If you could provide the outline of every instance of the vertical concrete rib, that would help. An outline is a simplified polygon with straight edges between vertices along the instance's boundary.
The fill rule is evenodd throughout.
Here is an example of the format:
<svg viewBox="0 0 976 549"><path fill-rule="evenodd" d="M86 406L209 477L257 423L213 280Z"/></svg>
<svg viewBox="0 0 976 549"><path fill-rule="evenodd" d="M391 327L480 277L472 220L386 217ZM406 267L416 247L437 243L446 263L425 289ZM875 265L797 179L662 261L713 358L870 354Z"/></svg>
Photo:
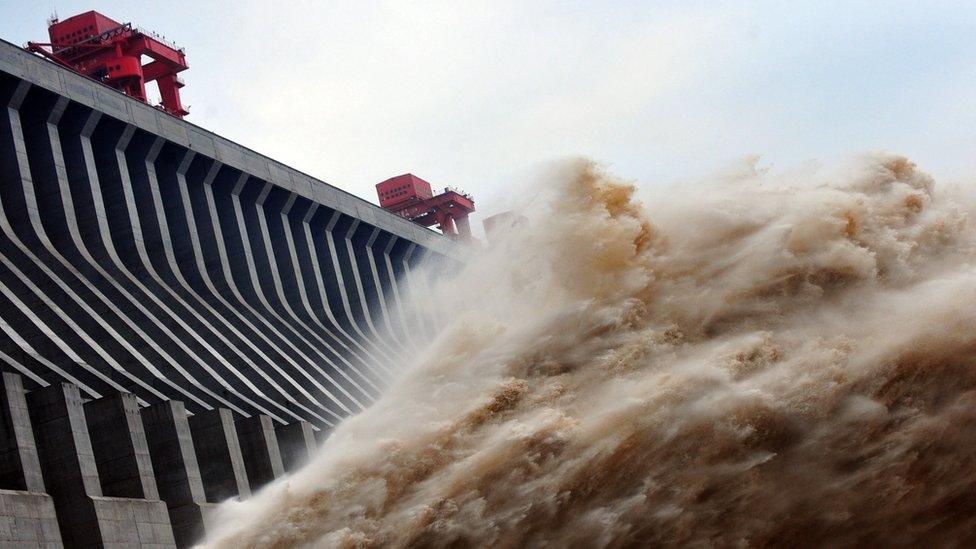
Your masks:
<svg viewBox="0 0 976 549"><path fill-rule="evenodd" d="M252 490L258 489L284 474L284 469L273 424L268 416L257 416L238 419L236 426L249 484Z"/></svg>
<svg viewBox="0 0 976 549"><path fill-rule="evenodd" d="M414 275L409 266L410 259L417 252L418 246L411 242L406 247L399 262L402 274L398 279L398 286L403 288L401 295L405 304L404 310L406 321L413 329L414 337L422 341L430 341L431 335L421 321L420 310L420 301L417 295L417 289L413 279Z"/></svg>
<svg viewBox="0 0 976 549"><path fill-rule="evenodd" d="M231 342L223 331L214 327L195 308L191 306L171 287L164 281L150 259L145 246L145 241L138 213L135 208L132 186L125 155L132 136L129 132L123 134L113 148L121 190L125 199L125 208L130 218L137 265L148 277L155 287L161 289L166 301L144 285L119 257L112 246L110 254L114 262L134 284L141 286L144 292L160 306L171 314L174 320L186 326L185 320L172 312L171 306L174 305L189 313L189 318L197 322L202 330L187 329L190 335L230 372L253 391L271 407L276 407L284 414L298 418L294 411L279 404L254 385L254 381L234 367L204 336L213 337L232 353L244 360L258 376L279 394L286 401L292 403L304 412L321 421L325 421L321 416L299 403L289 392L285 390L260 367L240 352L241 343L248 344L249 338L242 338L236 343ZM153 141L143 161L149 170L164 142L158 138ZM264 412L271 413L251 399L247 399L249 403ZM279 415L273 414L278 421L282 421ZM290 380L289 376L283 375L284 380ZM291 383L297 386L292 379Z"/></svg>
<svg viewBox="0 0 976 549"><path fill-rule="evenodd" d="M144 163L148 194L147 205L153 209L156 222L155 227L159 232L160 236L156 255L159 259L159 269L153 269L151 264L147 263L147 268L163 283L160 275L163 271L176 283L166 287L172 297L182 300L202 320L202 315L196 312L196 305L203 307L201 312L209 315L222 325L215 329L221 341L231 346L231 350L238 356L253 370L261 369L260 365L238 350L242 348L250 348L264 364L274 364L275 360L268 356L253 343L254 334L242 334L226 315L214 309L193 287L185 278L173 250L173 237L166 214L158 177L157 163L164 167L171 163L158 160L158 148L152 153L146 156ZM178 164L175 170L169 169L175 175L185 172L193 159L194 153L184 151L176 155ZM123 178L123 184L127 189L133 184L128 178ZM177 209L184 209L188 205L180 203L173 206ZM314 404L322 406L317 400L311 400ZM302 411L309 412L308 408L300 407ZM230 340L231 336L235 338L234 344ZM145 250L140 249L140 254L144 254ZM300 406L295 400L295 406ZM156 143L162 142L157 138ZM185 296L179 292L185 292Z"/></svg>
<svg viewBox="0 0 976 549"><path fill-rule="evenodd" d="M317 447L314 430L311 424L302 421L276 427L275 431L284 469L287 472L294 472L307 463L313 456Z"/></svg>
<svg viewBox="0 0 976 549"><path fill-rule="evenodd" d="M354 397L347 392L344 387L336 383L334 379L319 366L317 362L306 355L302 354L310 368L326 379L347 398L341 398L311 375L305 367L294 364L310 382L336 406L345 414L350 414L354 411L347 405L351 405L358 410L362 408L362 404ZM260 296L264 296L263 287L255 273L254 263L250 254L247 254L248 264L255 291ZM299 334L303 343L329 365L333 365L332 360ZM240 228L245 247L248 243L244 226ZM274 310L270 308L271 315L277 315ZM277 320L284 323L280 316L276 316ZM266 298L262 303L267 306Z"/></svg>
<svg viewBox="0 0 976 549"><path fill-rule="evenodd" d="M324 234L327 229L313 229L312 223L324 209L313 203L302 220L302 233L306 245L303 250L307 251L313 276L307 289L318 294L318 309L308 305L311 310L321 311L331 325L361 353L366 370L361 372L365 380L377 391L386 386L383 378L375 373L375 369L368 365L378 363L375 349L366 341L362 341L350 333L343 325L344 324L363 337L357 330L344 305L337 315L331 304L334 298L342 305L344 299L339 279L332 277L327 284L323 274L323 265L331 266L333 263L323 263L317 251L316 242L325 245L324 239L316 239L313 235ZM333 211L330 221L338 213ZM339 317L343 317L347 320L343 323ZM334 294L340 294L337 298Z"/></svg>
<svg viewBox="0 0 976 549"><path fill-rule="evenodd" d="M372 277L385 328L399 343L404 353L411 354L416 350L403 325L402 319L398 314L393 288L395 281L387 270L388 255L396 237L384 231L377 229L375 236L371 237L369 245L366 250L366 256L369 267L369 272Z"/></svg>
<svg viewBox="0 0 976 549"><path fill-rule="evenodd" d="M207 502L218 503L233 497L244 499L249 498L251 494L232 411L225 409L217 409L195 415L188 420L194 447L196 451Z"/></svg>
<svg viewBox="0 0 976 549"><path fill-rule="evenodd" d="M279 261L288 265L297 264L297 258L294 252L294 247L289 245L291 234L284 229L285 225L276 228L285 238L285 248L278 254L273 245L268 221L265 211L268 207L266 200L270 186L266 186L256 202L254 210L258 220L257 226L263 249L259 256L263 256L273 281L277 300L293 323L302 328L329 352L331 356L324 355L309 341L310 346L336 373L343 372L332 358L341 356L318 332L297 314L286 294L282 281L282 276L278 265ZM320 373L324 376L345 395L354 401L359 410L364 406L358 399L349 393L343 385L329 374L319 369ZM286 218L296 198L294 194L288 193L280 212L281 218ZM362 390L359 384L354 384L355 389ZM348 381L352 382L351 378L344 376ZM275 241L282 242L279 237Z"/></svg>
<svg viewBox="0 0 976 549"><path fill-rule="evenodd" d="M60 167L55 184L65 208L65 218L72 246L80 263L78 271L92 273L102 285L107 282L106 289L119 294L122 300L110 300L94 283L87 284L88 288L100 301L99 305L112 311L136 338L126 338L119 335L114 326L103 325L133 356L137 362L144 365L162 385L174 389L176 393L167 396L183 396L205 409L210 406L200 397L174 382L171 378L184 379L195 389L220 402L221 398L204 387L173 358L167 348L180 345L182 336L176 336L150 312L141 296L137 297L131 292L139 292L139 288L130 289L119 283L121 279L107 270L117 267L115 249L110 243L102 248L109 258L104 267L89 246L97 242L104 245L105 211L101 205L99 184L91 154L90 136L99 122L98 116L89 116L78 135L83 159L81 165L74 165L75 181L80 183L72 189L67 177L68 165L62 153L60 132L55 121L49 125L52 149ZM72 192L81 197L82 188L87 188L97 221L88 230L89 234L95 233L100 237L95 241L83 237L80 217L75 210L76 202ZM143 349L148 349L162 359L162 364L176 375L160 372L144 354L145 350L136 350L133 345L134 340L140 342ZM150 327L159 329L168 344L145 333ZM132 314L150 320L148 324L134 322Z"/></svg>
<svg viewBox="0 0 976 549"><path fill-rule="evenodd" d="M300 350L289 336L285 335L279 328L293 332L293 328L286 324L271 321L270 315L263 314L244 297L245 290L249 285L239 286L234 273L241 273L240 276L247 278L248 267L232 266L227 247L232 242L231 235L239 233L239 227L236 220L236 216L228 215L231 219L222 221L217 211L214 186L214 180L219 170L211 168L203 182L204 198L206 206L205 214L209 217L213 238L213 248L216 253L209 258L215 268L216 274L207 276L208 282L215 276L222 280L230 295L234 297L243 307L243 312L250 314L263 325L264 330L254 328L263 341L269 341L264 332L282 341L294 354L296 358L313 366L314 361ZM246 181L247 175L240 174L232 185L237 189ZM300 367L289 353L282 354L289 364L296 368ZM233 240L235 244L244 245L239 238ZM196 248L196 253L202 256L202 252ZM256 306L264 309L259 301ZM222 228L226 222L228 230ZM195 242L194 246L200 246L200 242ZM202 269L205 274L208 269Z"/></svg>
<svg viewBox="0 0 976 549"><path fill-rule="evenodd" d="M129 393L115 393L87 403L83 406L92 444L103 495L124 498L159 499L145 433L136 399Z"/></svg>
<svg viewBox="0 0 976 549"><path fill-rule="evenodd" d="M42 493L46 491L43 479L34 436L22 382L20 376L9 372L3 372L0 378L0 450L0 489L24 491Z"/></svg>
<svg viewBox="0 0 976 549"><path fill-rule="evenodd" d="M43 547L56 548L63 547L53 500L46 492L21 377L5 371L0 379L0 547Z"/></svg>
<svg viewBox="0 0 976 549"><path fill-rule="evenodd" d="M398 280L391 267L390 260L390 253L397 241L397 237L387 232L374 228L369 238L366 242L366 249L361 251L365 256L369 266L369 271L363 274L372 278L376 300L380 307L382 321L386 331L399 343L403 353L411 354L417 351L416 343L411 339L406 325L396 286ZM381 262L375 258L379 249Z"/></svg>
<svg viewBox="0 0 976 549"><path fill-rule="evenodd" d="M250 282L250 291L256 297L261 308L282 326L286 327L307 348L314 348L310 341L294 326L285 319L269 300L264 290L264 286L257 270L255 257L266 257L266 250L257 248L252 244L242 205L242 200L241 196L249 182L250 178L243 178L238 180L232 193L231 198L236 226L236 230L244 250L244 263L247 269L240 274ZM256 190L256 207L261 208L265 198L271 187L269 183L253 180ZM327 390L308 373L305 368L295 364L296 369L300 371L322 391L338 402L334 394ZM313 367L314 363L307 355L303 355ZM349 408L343 405L344 411L348 413L352 413Z"/></svg>
<svg viewBox="0 0 976 549"><path fill-rule="evenodd" d="M358 276L360 297L367 314L367 319L384 340L397 345L393 348L398 351L398 356L402 357L405 350L403 343L390 325L382 288L376 270L375 261L372 250L381 234L380 228L362 225L361 230L364 235L363 246L358 246L350 249L354 269Z"/></svg>
<svg viewBox="0 0 976 549"><path fill-rule="evenodd" d="M334 317L329 309L325 314L331 324L327 327L313 308L308 297L309 291L324 292L326 288L311 286L314 282L305 278L302 263L305 262L305 268L310 267L311 258L300 252L307 247L298 248L295 244L295 238L305 238L305 233L297 230L291 223L293 212L301 215L301 211L294 211L296 195L292 194L280 215L288 255L291 259L292 273L300 310L304 311L303 316L307 318L325 334L329 337L346 352L334 351L338 359L375 393L363 387L356 380L346 373L345 368L337 367L339 374L370 400L377 396L379 389L361 369L367 367L362 356L347 345L343 337L355 344ZM313 215L317 205L304 199L301 204L308 210L301 216L303 228L307 228L308 219ZM298 316L295 310L288 304L292 315ZM353 365L346 356L357 361L358 365ZM284 302L288 299L284 294L279 296ZM293 290L291 294L292 300L296 297Z"/></svg>
<svg viewBox="0 0 976 549"><path fill-rule="evenodd" d="M255 335L256 340L267 345L295 367L300 368L298 364L290 360L290 355L284 351L266 335L266 331L283 341L301 357L305 357L307 363L315 368L315 363L303 354L272 324L249 305L237 288L232 276L224 247L218 220L213 216L213 228L218 254L208 260L219 264L224 280L224 287L229 288L229 294L236 298L238 306L231 303L217 287L204 260L204 255L185 176L185 165L177 173L177 182L183 202L183 210L188 228L190 244L190 251L193 257L193 262L177 262L177 266L188 268L192 265L197 266L195 274L199 276L205 289L212 298L229 310L233 316ZM211 185L220 168L219 164L214 164L209 170L203 182L208 197L212 200ZM264 325L262 329L254 325L239 309L238 305L257 320ZM194 291L180 272L179 277L183 283L187 284L189 291ZM257 347L253 347L256 352L263 354Z"/></svg>
<svg viewBox="0 0 976 549"><path fill-rule="evenodd" d="M208 521L215 511L215 504L207 503L201 474L186 412L182 403L178 401L166 401L144 408L141 412L156 480L161 499L166 502L177 547L191 547L205 532Z"/></svg>
<svg viewBox="0 0 976 549"><path fill-rule="evenodd" d="M278 408L283 415L294 416L293 412L258 390L253 381L229 364L222 353L215 349L206 336L215 337L226 344L228 349L237 349L235 345L228 342L219 331L203 321L193 308L189 307L179 299L163 299L145 284L136 273L129 268L117 252L112 239L105 231L99 229L99 237L106 247L113 266L119 270L128 281L134 285L168 316L170 320L183 329L193 341L205 350L212 359L226 366L226 370L244 386L250 388L264 404L243 395L213 369L210 364L195 353L190 352L190 356L202 369L219 382L222 389L236 395L249 405L260 411L271 413L267 408ZM148 282L163 290L163 297L170 298L175 297L171 289L161 280L146 256L138 217L131 212L132 198L124 152L133 134L127 127L117 141L110 144L108 155L117 171L111 174L120 185L124 204L121 208L129 215L131 232L136 252L128 257L137 256L135 263L139 273L147 275ZM94 206L104 212L106 206L99 192ZM217 401L237 410L240 409L218 396ZM108 169L108 162L101 162L104 169ZM190 327L188 321L194 321L196 326ZM180 307L180 313L175 312L174 307ZM177 345L186 346L177 340Z"/></svg>
<svg viewBox="0 0 976 549"><path fill-rule="evenodd" d="M29 167L29 162L18 110L26 97L30 86L21 81L15 91L10 95L3 112L1 133L4 140L8 140L10 147L3 146L4 152L13 151L12 157L3 161L3 184L0 188L0 226L7 241L28 260L20 266L42 272L49 292L51 282L67 295L77 300L77 296L53 270L36 255L14 230L14 225L26 232L25 237L36 238L37 234L32 232L37 213L37 207L27 200L33 195L33 182ZM97 369L85 366L85 362L43 321L21 300L20 296L11 295L9 281L1 287L16 308L29 317L57 348L62 349L78 375L85 374L88 381L84 382L52 362L45 360L40 361L69 381L76 382L92 396L98 395L98 391L89 386L89 382L96 381L115 389L122 389L120 385L107 374ZM48 308L53 306L50 300L9 258L9 252L3 251L2 262L32 294ZM10 324L3 323L3 331L28 352L41 357L35 348L17 333ZM21 210L22 222L13 222L8 215L8 202ZM113 359L108 362L122 378L130 376ZM155 391L136 379L129 378L136 387L141 387L152 395ZM59 306L52 309L62 323L68 319ZM55 264L54 268L63 267ZM68 327L75 327L69 322Z"/></svg>
<svg viewBox="0 0 976 549"><path fill-rule="evenodd" d="M366 233L374 234L377 229L362 224L359 219L355 219L350 224L343 236L345 250L338 250L338 257L344 255L348 263L349 273L355 290L355 294L358 299L358 306L367 327L376 345L381 347L389 353L390 365L403 362L401 352L392 345L388 337L376 328L365 292L365 288L357 258L356 249L360 246L354 246L353 239L360 229L364 229L363 244L371 238ZM392 369L385 364L380 364L388 375L392 374Z"/></svg>
<svg viewBox="0 0 976 549"><path fill-rule="evenodd" d="M25 229L33 227L34 233L29 235L34 241L40 243L42 250L54 257L57 261L57 268L67 269L73 278L82 278L77 270L73 269L49 238L39 216L40 207L36 198L35 187L43 188L48 184L48 190L43 192L50 194L50 186L45 179L53 176L48 174L41 167L51 166L63 176L65 166L58 147L56 131L51 132L63 113L66 102L62 97L48 110L42 110L39 122L39 136L36 129L28 142L33 141L34 154L39 162L31 163L31 170L34 175L33 184L24 179L23 190L30 222L19 225ZM69 299L61 302L61 306L53 305L45 295L39 294L42 301L57 312L61 319L72 328L71 333L84 339L87 344L99 354L100 358L113 365L117 372L121 369L117 361L89 336L85 331L94 329L102 342L111 344L113 337L105 338L106 333L114 337L114 341L131 350L131 346L108 325L102 317L108 316L104 310L94 311L59 277L54 280ZM67 305L78 305L84 312L79 320L85 324L85 328L80 327L60 309ZM60 208L48 204L46 219L50 224ZM145 359L137 353L133 353L136 359L146 363ZM17 274L26 285L31 283L18 272ZM52 292L49 286L44 293ZM51 156L38 156L45 153Z"/></svg>
<svg viewBox="0 0 976 549"><path fill-rule="evenodd" d="M87 495L100 496L101 492L93 453L77 388L69 384L57 384L28 393L27 398L32 423L35 429L42 469L48 491L54 498L65 542L71 545L78 525L90 521L86 504Z"/></svg>
<svg viewBox="0 0 976 549"><path fill-rule="evenodd" d="M60 383L27 394L27 403L37 439L38 451L46 486L54 501L62 537L67 547L135 546L141 543L156 543L160 547L175 547L166 507L162 502L144 499L103 498L95 459L79 391L74 385ZM143 536L146 531L152 532L148 539Z"/></svg>
<svg viewBox="0 0 976 549"><path fill-rule="evenodd" d="M179 397L195 415L222 406L243 415L266 414L279 423L307 420L327 429L371 403L388 385L398 362L418 349L425 338L410 319L425 312L406 303L410 299L426 300L413 290L428 281L407 279L422 257L418 229L398 230L402 223L257 155L174 119L150 117L119 96L121 110L103 109L70 99L84 82L62 95L46 84L28 83L38 74L13 75L0 68L0 227L0 360L38 386L67 379L92 399L128 389L140 405Z"/></svg>
<svg viewBox="0 0 976 549"><path fill-rule="evenodd" d="M409 320L404 307L404 298L401 294L400 287L404 282L405 274L397 271L394 267L395 260L392 256L394 249L398 251L405 247L414 247L413 243L407 242L404 247L402 239L392 234L383 252L383 265L386 269L390 284L393 304L397 313L398 323L404 333L412 348L417 352L421 347L417 333L418 328L415 323Z"/></svg>
<svg viewBox="0 0 976 549"><path fill-rule="evenodd" d="M346 281L348 277L344 275L335 240L334 232L343 215L337 211L333 211L324 229L324 233L326 238L324 244L328 252L332 271L335 276L344 312L356 334L365 342L370 345L370 349L381 357L374 364L382 372L384 385L388 381L384 378L391 373L385 363L394 363L391 353L376 334L371 337L365 334L352 307L346 287ZM358 224L358 220L353 220L352 225ZM345 233L343 239L349 234Z"/></svg>

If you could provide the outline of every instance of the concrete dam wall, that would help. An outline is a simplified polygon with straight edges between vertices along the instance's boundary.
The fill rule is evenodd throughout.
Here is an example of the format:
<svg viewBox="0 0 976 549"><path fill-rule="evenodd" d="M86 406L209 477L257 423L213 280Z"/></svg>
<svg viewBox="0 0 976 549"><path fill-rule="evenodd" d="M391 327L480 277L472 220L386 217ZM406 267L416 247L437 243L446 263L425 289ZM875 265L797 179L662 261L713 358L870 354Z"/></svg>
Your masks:
<svg viewBox="0 0 976 549"><path fill-rule="evenodd" d="M76 535L78 521L102 525L97 536L69 544L108 544L112 530L107 495L168 504L170 520L165 527L156 507L126 511L156 543L171 543L162 531L185 522L180 508L248 494L239 484L248 476L256 486L283 473L277 439L309 441L372 402L383 390L389 370L428 336L423 318L409 318L407 298L421 296L425 281L416 268L423 264L456 262L461 254L453 242L320 181L32 55L11 44L0 41L0 369L11 374L4 377L1 502L18 494L34 503L0 509L0 542L52 540L47 499L52 496L62 538ZM160 462L171 468L174 460L151 454L160 428L180 442L183 463L202 453L212 474L188 464L158 486ZM242 436L218 448L202 448L189 426ZM187 475L197 479L172 493L173 478ZM110 463L124 463L125 478L113 479ZM84 518L62 516L63 509L88 509ZM21 539L3 524L21 524ZM178 532L175 540L184 546L189 538Z"/></svg>

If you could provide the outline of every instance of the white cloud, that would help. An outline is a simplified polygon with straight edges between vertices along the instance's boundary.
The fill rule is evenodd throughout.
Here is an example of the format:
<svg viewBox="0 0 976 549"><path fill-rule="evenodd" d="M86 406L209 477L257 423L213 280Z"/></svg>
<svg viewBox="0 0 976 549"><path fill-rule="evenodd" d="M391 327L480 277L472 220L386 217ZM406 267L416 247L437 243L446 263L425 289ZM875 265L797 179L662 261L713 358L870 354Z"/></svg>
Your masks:
<svg viewBox="0 0 976 549"><path fill-rule="evenodd" d="M654 103L658 98L677 97L682 87L695 84L732 44L727 22L714 14L672 9L635 9L633 14L565 9L556 4L528 9L513 3L433 3L426 5L391 3L362 11L303 4L270 7L254 1L240 7L242 26L261 29L262 40L250 33L229 37L236 60L227 58L221 79L228 84L226 104L212 120L255 148L371 198L371 183L408 170L431 180L434 185L455 184L479 193L490 193L492 183L540 160L568 154L601 154L620 140L639 141L641 132L668 136L657 122L669 119ZM245 68L257 75L254 79L234 76Z"/></svg>
<svg viewBox="0 0 976 549"><path fill-rule="evenodd" d="M751 153L779 165L866 149L895 149L916 157L922 166L956 177L973 166L972 139L962 127L974 119L968 92L976 86L976 72L950 68L976 53L976 41L960 16L947 6L880 11L868 4L828 6L818 3L751 3L732 6L669 2L584 3L580 2L263 2L205 3L206 16L183 29L191 66L186 92L195 108L191 120L371 200L373 183L409 170L439 186L455 184L475 194L483 213L502 201L503 183L517 178L536 163L571 154L591 155L646 185L661 179L695 178Z"/></svg>

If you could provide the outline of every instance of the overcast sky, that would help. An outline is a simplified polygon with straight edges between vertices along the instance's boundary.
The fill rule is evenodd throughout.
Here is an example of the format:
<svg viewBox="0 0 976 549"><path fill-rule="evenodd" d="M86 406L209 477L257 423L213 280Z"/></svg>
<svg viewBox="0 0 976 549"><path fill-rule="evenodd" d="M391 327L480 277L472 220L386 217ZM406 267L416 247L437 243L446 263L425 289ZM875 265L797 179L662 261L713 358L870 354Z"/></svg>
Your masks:
<svg viewBox="0 0 976 549"><path fill-rule="evenodd" d="M765 164L786 168L813 159L826 159L870 149L904 153L942 180L972 180L976 169L976 4L969 2L540 2L524 1L366 2L219 0L151 2L84 0L54 0L61 18L94 8L118 20L154 30L185 47L191 68L185 73L184 103L192 108L188 120L375 202L374 183L410 171L437 186L455 185L474 194L482 214L504 207L503 193L540 163L571 155L587 155L610 165L615 172L645 185L697 179L749 155L761 155ZM0 0L0 37L19 44L46 37L45 20L52 10L52 0Z"/></svg>

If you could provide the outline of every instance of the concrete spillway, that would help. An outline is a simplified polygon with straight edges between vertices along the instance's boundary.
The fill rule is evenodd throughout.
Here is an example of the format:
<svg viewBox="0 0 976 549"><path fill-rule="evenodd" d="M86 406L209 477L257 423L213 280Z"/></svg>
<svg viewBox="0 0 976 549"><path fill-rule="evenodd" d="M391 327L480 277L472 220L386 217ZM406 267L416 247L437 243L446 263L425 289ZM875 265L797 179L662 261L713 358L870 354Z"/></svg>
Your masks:
<svg viewBox="0 0 976 549"><path fill-rule="evenodd" d="M410 273L425 262L458 259L455 243L320 181L32 55L11 44L0 41L0 369L19 375L29 403L39 402L19 420L14 400L4 401L8 455L24 445L10 431L18 421L47 421L52 409L44 397L59 402L65 417L77 418L71 395L86 406L93 439L107 424L93 420L112 406L95 404L128 395L135 410L181 402L202 431L206 417L229 420L239 433L325 431L370 403L383 390L387 370L424 338L420 319L404 317L406 295L418 295L421 278ZM61 483L56 469L45 470L44 480L65 487L71 497L95 497L93 485ZM3 468L20 471L20 480L0 487L38 492L24 477L30 466L4 464ZM254 474L266 481L283 472L280 457ZM48 458L92 464L75 454ZM51 441L37 441L42 465ZM245 457L257 446L241 441L238 454ZM146 488L130 496L153 500L154 491ZM59 510L69 496L53 494ZM77 437L78 426L57 436Z"/></svg>

